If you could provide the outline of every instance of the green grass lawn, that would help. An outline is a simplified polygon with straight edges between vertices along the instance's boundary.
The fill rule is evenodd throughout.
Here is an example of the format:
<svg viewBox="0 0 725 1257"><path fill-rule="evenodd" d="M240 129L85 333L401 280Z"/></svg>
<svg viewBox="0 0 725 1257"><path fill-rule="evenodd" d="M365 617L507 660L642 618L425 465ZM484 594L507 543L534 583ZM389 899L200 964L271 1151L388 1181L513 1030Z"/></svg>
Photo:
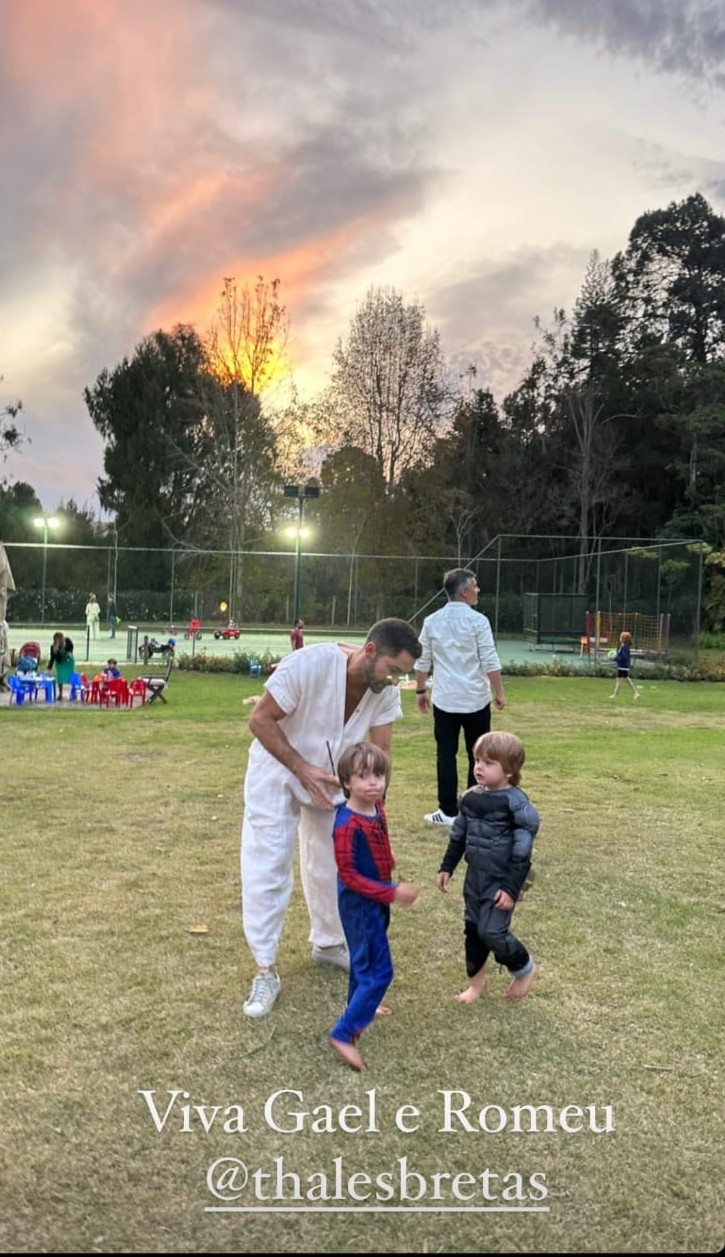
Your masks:
<svg viewBox="0 0 725 1257"><path fill-rule="evenodd" d="M296 888L278 958L283 990L271 1018L252 1024L240 1012L253 970L240 928L238 850L251 695L261 692L259 680L175 671L166 705L132 711L0 707L0 738L5 749L2 837L2 1210L0 1249L5 1252L715 1252L722 1244L722 815L725 810L722 685L642 682L641 701L609 700L612 680L507 677L508 708L493 723L518 733L528 749L523 784L543 817L535 853L536 884L516 910L515 928L542 966L529 998L515 1006L503 998L508 977L493 967L484 999L469 1009L452 1000L464 981L460 869L445 897L434 886L446 835L421 821L435 803L432 727L403 692L405 718L396 728L388 816L400 872L421 887L411 911L394 910L390 934L397 976L387 998L394 1014L370 1027L362 1045L370 1072L356 1076L330 1051L325 1039L345 1000L345 977L310 963L305 904ZM232 1205L306 1206L301 1214L218 1212L206 1176L223 1159L232 1186L245 1168L250 1181ZM169 1116L159 1132L144 1092ZM311 1207L357 1207L357 1212L312 1212ZM284 1173L282 1200L276 1199L275 1174ZM538 1106L537 1130L523 1106Z"/></svg>

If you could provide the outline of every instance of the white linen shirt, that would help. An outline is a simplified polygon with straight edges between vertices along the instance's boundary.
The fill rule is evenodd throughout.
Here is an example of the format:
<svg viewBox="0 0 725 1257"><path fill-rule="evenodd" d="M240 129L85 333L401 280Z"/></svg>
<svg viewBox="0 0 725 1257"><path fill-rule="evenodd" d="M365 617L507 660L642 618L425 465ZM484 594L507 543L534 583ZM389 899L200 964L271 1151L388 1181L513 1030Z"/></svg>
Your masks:
<svg viewBox="0 0 725 1257"><path fill-rule="evenodd" d="M447 605L424 619L419 638L423 651L415 666L417 671L432 673L431 699L434 705L444 711L456 713L468 713L480 710L491 702L491 688L487 674L492 671L500 671L501 667L488 618L461 600L450 600Z"/></svg>
<svg viewBox="0 0 725 1257"><path fill-rule="evenodd" d="M321 643L295 651L285 657L265 683L265 688L286 714L278 723L294 749L309 763L334 772L342 750L356 742L366 740L371 728L389 724L403 716L398 686L387 686L379 694L367 689L346 723L344 719L348 655L336 643ZM272 760L281 785L287 785L298 800L309 805L310 797L293 773L267 751L255 738L249 752L247 779L252 784L254 767L267 768Z"/></svg>

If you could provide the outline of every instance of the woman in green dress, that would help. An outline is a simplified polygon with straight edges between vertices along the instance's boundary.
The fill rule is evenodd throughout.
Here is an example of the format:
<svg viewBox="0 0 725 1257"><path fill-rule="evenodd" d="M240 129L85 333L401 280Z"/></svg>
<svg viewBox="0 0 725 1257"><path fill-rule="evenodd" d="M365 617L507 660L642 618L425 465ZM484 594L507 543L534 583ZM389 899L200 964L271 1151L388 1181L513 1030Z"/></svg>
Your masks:
<svg viewBox="0 0 725 1257"><path fill-rule="evenodd" d="M70 681L70 677L75 671L74 648L72 640L61 632L56 632L53 637L48 665L48 670L55 670L59 702L63 699L63 686Z"/></svg>

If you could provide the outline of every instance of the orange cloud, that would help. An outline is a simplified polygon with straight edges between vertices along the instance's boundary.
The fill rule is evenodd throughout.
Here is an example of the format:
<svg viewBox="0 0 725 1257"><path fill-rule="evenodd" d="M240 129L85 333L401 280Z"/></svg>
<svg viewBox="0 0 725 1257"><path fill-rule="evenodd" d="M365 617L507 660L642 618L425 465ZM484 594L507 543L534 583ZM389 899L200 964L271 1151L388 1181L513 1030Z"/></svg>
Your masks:
<svg viewBox="0 0 725 1257"><path fill-rule="evenodd" d="M253 284L259 274L268 280L280 278L280 298L290 314L293 330L295 325L295 307L304 307L308 298L321 290L344 269L346 258L353 262L360 242L374 237L386 224L392 208L388 205L385 209L358 216L328 234L309 240L295 248L272 255L257 256L239 255L230 260L224 271L194 286L177 291L149 311L148 332L161 327L167 329L179 322L194 324L202 336L207 333L219 308L222 283L224 276L234 276L240 285L246 283Z"/></svg>

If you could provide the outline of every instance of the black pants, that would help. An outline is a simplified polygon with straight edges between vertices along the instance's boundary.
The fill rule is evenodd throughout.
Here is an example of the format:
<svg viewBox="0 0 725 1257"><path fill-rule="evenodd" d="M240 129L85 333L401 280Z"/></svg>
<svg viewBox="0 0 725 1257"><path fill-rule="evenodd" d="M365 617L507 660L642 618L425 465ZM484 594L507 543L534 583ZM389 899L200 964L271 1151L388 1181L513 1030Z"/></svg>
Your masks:
<svg viewBox="0 0 725 1257"><path fill-rule="evenodd" d="M457 757L460 733L463 729L468 761L468 771L467 788L475 785L473 748L477 739L491 729L491 706L489 704L477 711L468 713L452 713L433 706L434 730L437 752L438 807L449 817L454 817L458 810L458 784Z"/></svg>
<svg viewBox="0 0 725 1257"><path fill-rule="evenodd" d="M496 909L491 901L487 901L482 907L478 925L465 921L465 953L467 974L471 979L481 969L492 950L497 963L504 966L515 976L527 967L530 957L529 952L510 930L512 911Z"/></svg>

